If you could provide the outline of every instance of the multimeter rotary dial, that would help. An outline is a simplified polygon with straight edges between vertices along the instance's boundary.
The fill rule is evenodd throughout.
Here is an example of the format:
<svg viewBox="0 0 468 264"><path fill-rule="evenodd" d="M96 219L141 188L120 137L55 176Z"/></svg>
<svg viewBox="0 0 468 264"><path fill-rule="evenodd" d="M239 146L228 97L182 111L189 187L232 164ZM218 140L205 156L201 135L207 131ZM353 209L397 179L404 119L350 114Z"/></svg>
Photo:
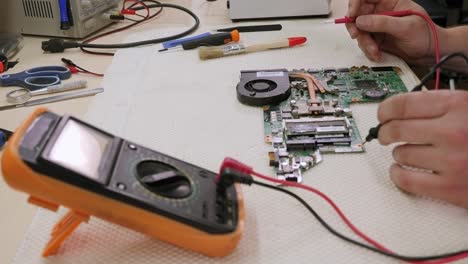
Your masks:
<svg viewBox="0 0 468 264"><path fill-rule="evenodd" d="M136 169L137 177L144 187L153 193L167 198L180 199L186 198L192 194L192 186L190 180L180 171L174 167L160 161L146 160L137 164Z"/></svg>

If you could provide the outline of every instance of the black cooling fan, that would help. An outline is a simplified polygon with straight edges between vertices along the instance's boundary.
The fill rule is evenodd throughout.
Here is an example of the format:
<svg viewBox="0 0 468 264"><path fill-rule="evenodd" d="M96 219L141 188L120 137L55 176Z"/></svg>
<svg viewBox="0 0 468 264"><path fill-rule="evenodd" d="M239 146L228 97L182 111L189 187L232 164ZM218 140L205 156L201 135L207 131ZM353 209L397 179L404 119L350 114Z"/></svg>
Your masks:
<svg viewBox="0 0 468 264"><path fill-rule="evenodd" d="M262 106L266 105L277 104L286 99L290 96L290 83L287 69L279 69L277 70L265 70L245 71L241 71L241 78L239 83L237 86L237 96L239 101L244 104L254 106Z"/></svg>

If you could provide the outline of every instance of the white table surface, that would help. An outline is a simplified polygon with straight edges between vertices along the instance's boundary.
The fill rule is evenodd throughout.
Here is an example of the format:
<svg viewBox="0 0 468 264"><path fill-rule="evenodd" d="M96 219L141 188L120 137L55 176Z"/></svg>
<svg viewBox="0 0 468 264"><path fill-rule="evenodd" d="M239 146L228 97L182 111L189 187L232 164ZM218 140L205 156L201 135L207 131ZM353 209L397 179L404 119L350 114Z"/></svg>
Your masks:
<svg viewBox="0 0 468 264"><path fill-rule="evenodd" d="M3 214L0 218L0 263L10 263L17 250L36 211L35 207L26 203L26 196L10 189L0 177L0 210ZM20 71L31 67L49 65L61 65L60 58L65 57L90 70L98 72L105 72L107 68L112 62L112 58L84 54L77 50L69 50L62 54L43 54L40 48L40 42L46 38L32 37L25 37L25 45L23 49L17 56L21 62L11 72ZM177 0L168 2L181 4L194 10L201 18L203 27L214 27L218 25L225 25L230 23L225 8L226 2L222 0L213 3L200 0ZM166 10L161 18L150 23L146 23L137 29L142 32L155 29L166 29L177 28L192 24L190 19L176 11ZM56 113L68 113L82 118L88 110L92 98L84 98L70 101L45 105ZM0 126L7 129L14 130L35 108L19 108L21 109L0 112ZM347 1L336 1L332 1L333 17L343 16L346 11ZM76 79L84 79L88 81L89 87L100 87L102 78L82 75L72 77ZM104 42L110 42L121 41L127 37L129 33L124 33L107 38ZM0 104L6 103L4 99L6 93L15 88L9 88L0 90ZM208 162L206 165L210 167L214 165ZM167 147L163 143L162 148ZM326 158L331 162L332 158ZM248 209L253 210L252 205Z"/></svg>

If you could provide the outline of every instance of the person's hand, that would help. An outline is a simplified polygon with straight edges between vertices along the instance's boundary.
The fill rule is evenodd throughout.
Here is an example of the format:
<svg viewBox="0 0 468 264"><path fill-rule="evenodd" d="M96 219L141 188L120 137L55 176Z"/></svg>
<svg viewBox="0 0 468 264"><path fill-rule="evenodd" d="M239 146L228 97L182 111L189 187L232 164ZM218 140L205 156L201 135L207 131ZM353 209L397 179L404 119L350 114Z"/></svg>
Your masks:
<svg viewBox="0 0 468 264"><path fill-rule="evenodd" d="M379 140L381 144L386 145L393 143L405 143L394 148L393 156L396 163L391 166L390 171L391 178L398 187L410 193L441 199L462 207L468 208L468 91L445 91L415 92L393 96L381 103L378 112L378 119L382 126L379 132ZM424 170L412 170L407 167L419 168Z"/></svg>
<svg viewBox="0 0 468 264"><path fill-rule="evenodd" d="M418 16L394 17L371 14L389 11L411 10L427 14L423 8L411 0L349 0L349 4L348 17L357 17L356 23L347 24L347 28L350 35L353 39L357 39L359 46L370 60L380 60L383 51L389 52L398 56L409 62L423 63L434 57L434 45L431 31L426 21ZM443 31L438 27L439 32Z"/></svg>

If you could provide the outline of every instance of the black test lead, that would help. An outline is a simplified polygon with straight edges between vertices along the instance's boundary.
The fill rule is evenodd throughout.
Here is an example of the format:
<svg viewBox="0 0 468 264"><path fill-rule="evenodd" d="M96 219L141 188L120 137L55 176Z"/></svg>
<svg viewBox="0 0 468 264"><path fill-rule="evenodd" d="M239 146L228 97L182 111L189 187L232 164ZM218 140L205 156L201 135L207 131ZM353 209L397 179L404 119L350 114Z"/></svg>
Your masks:
<svg viewBox="0 0 468 264"><path fill-rule="evenodd" d="M369 128L369 132L365 139L365 140L362 144L361 142L361 146L364 146L367 142L371 142L373 140L378 138L379 131L382 125L383 124L378 124L377 126L370 129Z"/></svg>
<svg viewBox="0 0 468 264"><path fill-rule="evenodd" d="M431 71L422 78L420 83L414 87L411 91L412 92L417 92L426 90L428 89L423 88L424 84L432 77L434 73L436 73L439 68L449 60L455 57L460 57L466 61L468 64L468 58L465 54L461 53L454 53L447 55L441 59L439 63L438 63L433 67L432 67ZM375 127L371 128L363 143L361 143L361 147L366 144L366 143L378 138L378 135L382 124L379 124Z"/></svg>

